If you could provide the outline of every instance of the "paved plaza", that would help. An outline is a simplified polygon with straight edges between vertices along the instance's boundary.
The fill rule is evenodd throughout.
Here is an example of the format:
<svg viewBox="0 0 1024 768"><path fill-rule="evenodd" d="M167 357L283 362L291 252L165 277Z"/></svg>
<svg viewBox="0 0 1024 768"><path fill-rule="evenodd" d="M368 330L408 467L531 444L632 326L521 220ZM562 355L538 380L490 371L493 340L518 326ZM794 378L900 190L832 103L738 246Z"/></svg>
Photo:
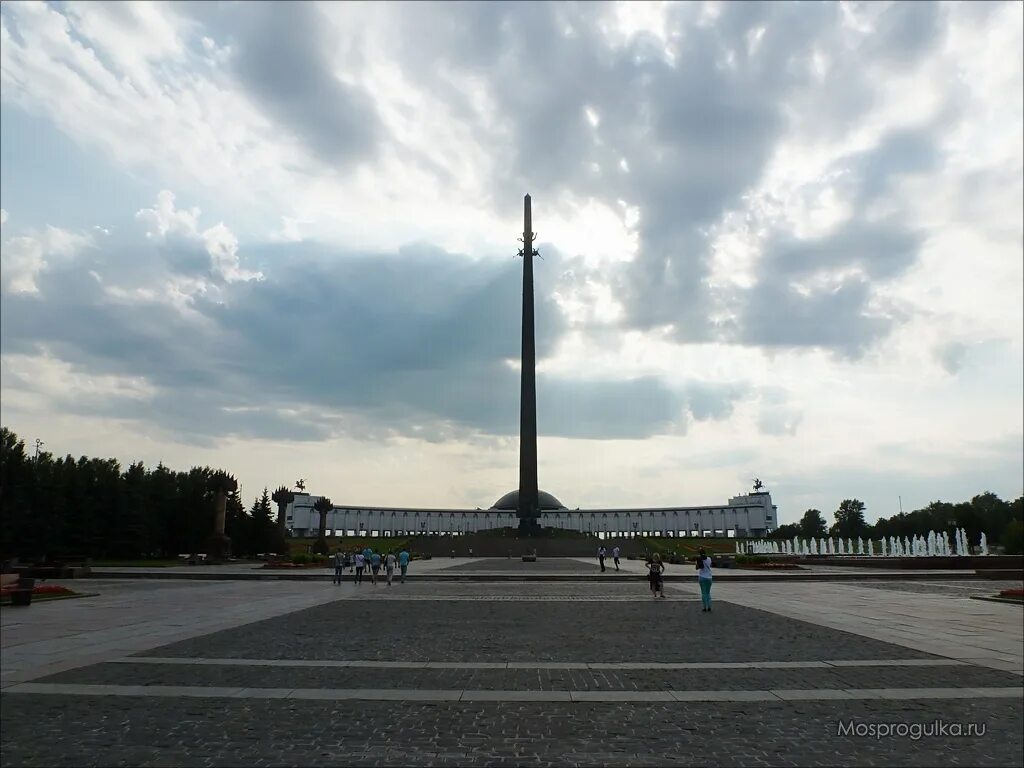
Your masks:
<svg viewBox="0 0 1024 768"><path fill-rule="evenodd" d="M269 581L83 580L73 584L99 596L2 610L1 744L4 766L97 765L564 765L1018 765L1024 764L1021 607L970 599L1003 588L1004 583L949 579L941 582L789 583L724 583L715 586L713 613L703 614L692 578L669 581L666 599L652 599L643 582L486 581L496 562L460 560L431 566L481 574L479 581L410 580L404 585ZM952 735L970 725L984 728L983 735ZM547 567L572 570L574 560Z"/></svg>

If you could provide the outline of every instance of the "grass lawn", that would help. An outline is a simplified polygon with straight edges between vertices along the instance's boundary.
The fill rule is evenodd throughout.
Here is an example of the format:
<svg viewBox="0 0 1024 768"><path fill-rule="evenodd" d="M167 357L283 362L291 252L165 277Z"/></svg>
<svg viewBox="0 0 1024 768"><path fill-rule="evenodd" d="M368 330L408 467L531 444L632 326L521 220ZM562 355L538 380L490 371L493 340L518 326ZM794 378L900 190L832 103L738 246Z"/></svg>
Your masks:
<svg viewBox="0 0 1024 768"><path fill-rule="evenodd" d="M662 557L673 554L687 558L696 557L701 547L711 554L735 554L735 539L726 538L670 537L643 537L643 543L648 551L661 553Z"/></svg>
<svg viewBox="0 0 1024 768"><path fill-rule="evenodd" d="M343 552L361 551L369 546L375 552L386 552L390 550L400 551L408 548L411 537L333 537L327 536L326 540L328 552L333 553L339 549ZM307 554L307 548L314 546L317 540L315 537L287 539L290 555Z"/></svg>

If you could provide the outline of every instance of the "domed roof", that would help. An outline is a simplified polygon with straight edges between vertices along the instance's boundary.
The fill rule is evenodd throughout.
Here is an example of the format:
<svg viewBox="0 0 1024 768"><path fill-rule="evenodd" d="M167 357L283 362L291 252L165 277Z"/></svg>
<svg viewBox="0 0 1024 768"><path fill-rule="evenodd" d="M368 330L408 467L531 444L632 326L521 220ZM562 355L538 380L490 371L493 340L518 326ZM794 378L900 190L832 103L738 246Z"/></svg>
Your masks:
<svg viewBox="0 0 1024 768"><path fill-rule="evenodd" d="M500 498L491 508L499 510L518 510L519 490L513 490ZM567 508L551 494L543 491L538 491L538 500L540 510L563 510Z"/></svg>

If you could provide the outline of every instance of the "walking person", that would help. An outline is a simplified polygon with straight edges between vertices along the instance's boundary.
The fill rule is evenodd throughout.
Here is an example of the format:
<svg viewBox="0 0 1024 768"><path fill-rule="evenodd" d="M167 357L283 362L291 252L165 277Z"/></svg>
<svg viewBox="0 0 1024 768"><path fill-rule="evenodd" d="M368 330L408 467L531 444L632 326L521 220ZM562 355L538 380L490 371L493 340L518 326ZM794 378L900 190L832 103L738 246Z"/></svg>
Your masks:
<svg viewBox="0 0 1024 768"><path fill-rule="evenodd" d="M403 550L399 554L398 559L400 570L401 583L405 584L405 579L410 559L410 555L407 551Z"/></svg>
<svg viewBox="0 0 1024 768"><path fill-rule="evenodd" d="M355 570L354 583L361 584L366 563L365 557L362 552L357 552L355 556L355 565L354 572Z"/></svg>
<svg viewBox="0 0 1024 768"><path fill-rule="evenodd" d="M397 559L393 552L394 551L389 551L385 559L385 567L387 582L387 586L391 587L394 573L397 562Z"/></svg>
<svg viewBox="0 0 1024 768"><path fill-rule="evenodd" d="M663 576L665 568L661 558L660 553L656 552L648 563L650 587L654 598L665 597L663 586Z"/></svg>
<svg viewBox="0 0 1024 768"><path fill-rule="evenodd" d="M712 559L703 548L699 550L696 564L696 568L698 572L698 581L701 594L702 612L711 612L711 597L710 593L712 584Z"/></svg>
<svg viewBox="0 0 1024 768"><path fill-rule="evenodd" d="M620 571L620 548L616 545L612 551L614 565L616 571Z"/></svg>
<svg viewBox="0 0 1024 768"><path fill-rule="evenodd" d="M371 554L370 562L371 572L371 581L375 586L377 583L377 577L381 567L382 561L381 555L375 552Z"/></svg>
<svg viewBox="0 0 1024 768"><path fill-rule="evenodd" d="M601 572L605 572L606 569L605 564L606 550L604 546L600 546L598 549L598 556L600 567Z"/></svg>
<svg viewBox="0 0 1024 768"><path fill-rule="evenodd" d="M332 559L334 567L334 572L333 583L339 586L342 582L344 561L344 557L340 549L337 550Z"/></svg>

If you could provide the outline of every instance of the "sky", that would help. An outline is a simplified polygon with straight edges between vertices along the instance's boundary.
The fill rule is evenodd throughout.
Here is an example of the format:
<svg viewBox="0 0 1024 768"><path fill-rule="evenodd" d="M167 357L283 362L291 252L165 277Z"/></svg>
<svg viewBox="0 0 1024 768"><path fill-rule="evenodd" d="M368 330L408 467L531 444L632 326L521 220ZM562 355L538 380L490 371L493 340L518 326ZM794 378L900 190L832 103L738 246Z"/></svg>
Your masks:
<svg viewBox="0 0 1024 768"><path fill-rule="evenodd" d="M867 520L987 491L1016 499L1024 486L1024 8L1021 3L716 3L4 3L0 8L0 419L30 445L39 438L48 451L169 465L223 467L237 475L246 505L264 489L305 479L308 491L350 505L486 508L517 483L522 199L531 193L536 244L539 484L571 508L713 505L764 481L786 523L813 506L830 518L845 497L864 500Z"/></svg>

